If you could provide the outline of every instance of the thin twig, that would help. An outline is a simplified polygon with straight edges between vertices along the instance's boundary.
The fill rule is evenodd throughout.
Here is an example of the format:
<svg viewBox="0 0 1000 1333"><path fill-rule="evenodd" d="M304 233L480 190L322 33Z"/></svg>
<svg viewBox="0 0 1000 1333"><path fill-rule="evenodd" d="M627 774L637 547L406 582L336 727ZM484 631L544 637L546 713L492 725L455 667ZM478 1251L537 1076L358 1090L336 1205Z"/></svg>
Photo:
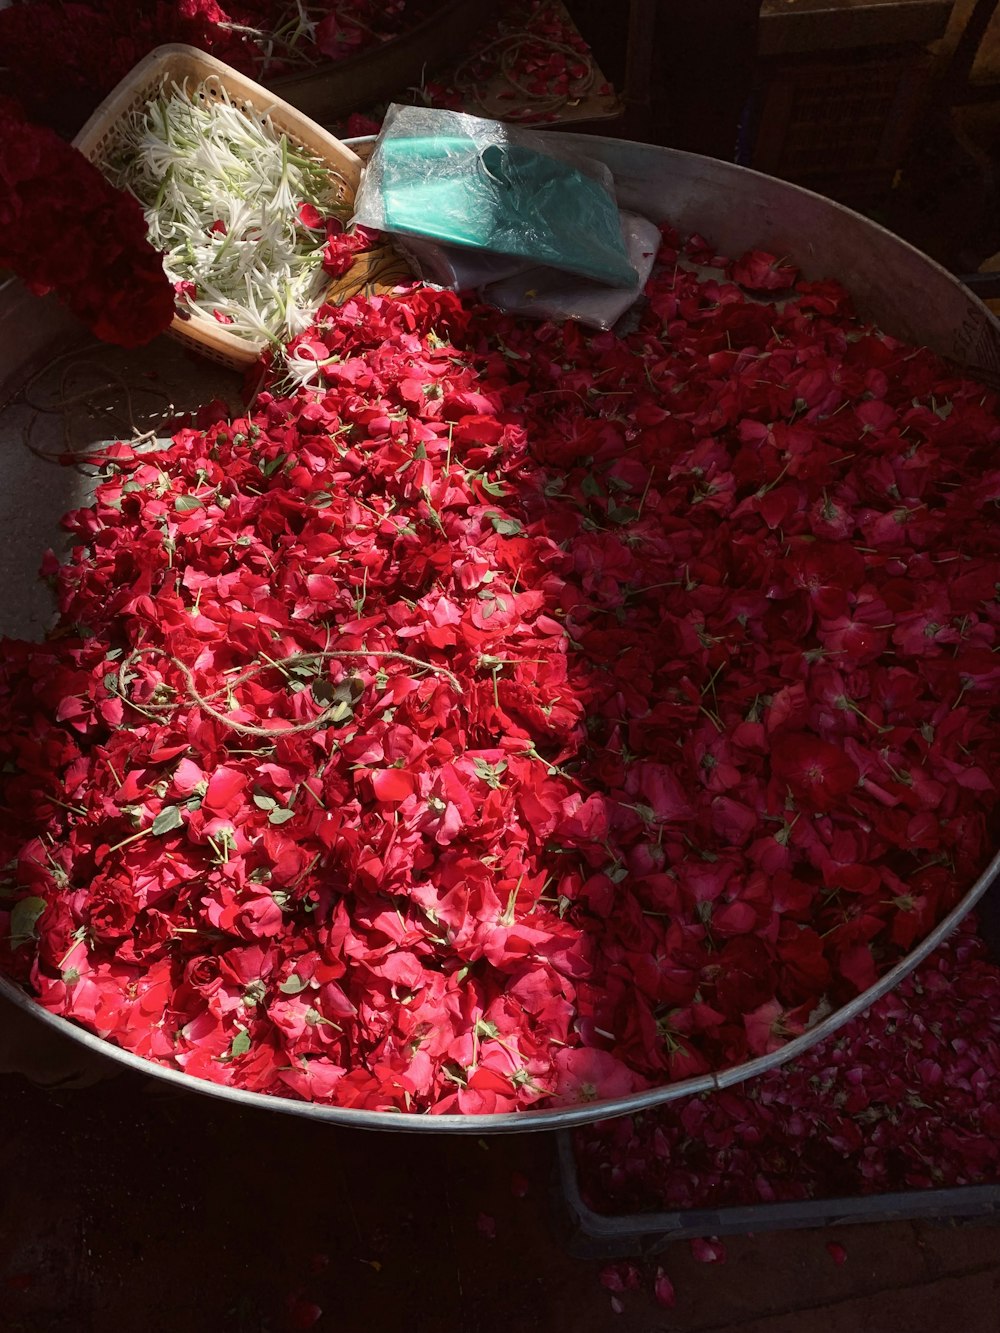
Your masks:
<svg viewBox="0 0 1000 1333"><path fill-rule="evenodd" d="M215 707L211 701L232 692L237 686L269 670L307 661L330 659L372 658L398 661L443 677L460 696L464 693L461 683L453 673L446 668L395 650L327 650L301 652L255 664L218 689L206 695L198 691L191 668L175 656L164 654L170 662L182 675L190 700L207 715L231 729L249 735L267 738L303 733L323 726L342 705L342 701L336 701L315 718L303 723L266 727L236 721ZM136 648L123 660L119 668L119 693L124 701L141 713L158 718L161 714L175 710L176 703L135 703L124 692L124 675L128 664L140 656L162 653L159 648Z"/></svg>

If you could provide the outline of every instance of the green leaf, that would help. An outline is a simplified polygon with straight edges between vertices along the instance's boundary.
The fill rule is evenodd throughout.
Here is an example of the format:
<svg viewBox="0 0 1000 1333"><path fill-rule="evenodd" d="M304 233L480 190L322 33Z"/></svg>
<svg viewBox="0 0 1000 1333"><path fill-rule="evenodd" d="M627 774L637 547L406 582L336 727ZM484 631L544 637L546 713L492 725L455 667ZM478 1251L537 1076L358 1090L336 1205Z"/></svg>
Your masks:
<svg viewBox="0 0 1000 1333"><path fill-rule="evenodd" d="M626 506L619 506L613 503L608 505L608 517L614 522L620 525L624 525L633 521L639 517L638 511Z"/></svg>
<svg viewBox="0 0 1000 1333"><path fill-rule="evenodd" d="M486 493L498 498L507 495L507 490L503 482L490 480L483 476L480 480L480 484L482 488Z"/></svg>
<svg viewBox="0 0 1000 1333"><path fill-rule="evenodd" d="M287 462L287 454L280 454L271 459L259 464L260 470L263 476L270 477Z"/></svg>
<svg viewBox="0 0 1000 1333"><path fill-rule="evenodd" d="M283 994L290 995L296 995L306 988L307 982L302 978L296 974L292 974L285 982L280 985L279 989Z"/></svg>
<svg viewBox="0 0 1000 1333"><path fill-rule="evenodd" d="M36 924L48 904L44 898L33 896L22 899L13 907L10 919L10 935L11 947L15 949L37 937Z"/></svg>
<svg viewBox="0 0 1000 1333"><path fill-rule="evenodd" d="M507 611L507 602L501 597L490 591L483 589L479 591L478 596L482 604L481 613L484 618L490 618L494 613Z"/></svg>
<svg viewBox="0 0 1000 1333"><path fill-rule="evenodd" d="M255 788L252 799L256 807L265 811L274 811L277 807L277 802L274 798Z"/></svg>
<svg viewBox="0 0 1000 1333"><path fill-rule="evenodd" d="M187 512L199 509L203 507L201 500L194 496L190 495L181 495L176 498L174 502L174 507L177 512Z"/></svg>
<svg viewBox="0 0 1000 1333"><path fill-rule="evenodd" d="M293 817L295 812L291 809L279 808L272 810L268 817L269 821L272 825L282 825Z"/></svg>
<svg viewBox="0 0 1000 1333"><path fill-rule="evenodd" d="M182 827L184 822L180 809L175 805L169 805L163 807L154 820L152 826L153 835L161 835Z"/></svg>
<svg viewBox="0 0 1000 1333"><path fill-rule="evenodd" d="M492 789L499 789L502 785L502 776L508 766L505 760L500 760L494 765L478 756L474 761L474 766L477 776L486 783Z"/></svg>
<svg viewBox="0 0 1000 1333"><path fill-rule="evenodd" d="M603 494L601 486L590 473L583 480L581 484L581 493L588 498L595 498L599 497Z"/></svg>
<svg viewBox="0 0 1000 1333"><path fill-rule="evenodd" d="M234 1058L247 1053L251 1047L251 1039L247 1030L241 1029L233 1039L229 1052L230 1056Z"/></svg>
<svg viewBox="0 0 1000 1333"><path fill-rule="evenodd" d="M319 704L327 705L342 704L343 708L339 710L334 709L333 716L335 720L350 716L353 711L353 701L362 691L356 680L352 678L335 683L326 678L320 678L313 682L313 696Z"/></svg>
<svg viewBox="0 0 1000 1333"><path fill-rule="evenodd" d="M488 515L495 531L499 534L509 536L517 535L523 532L523 528L521 524L518 520L510 518L506 518L497 513L489 513Z"/></svg>

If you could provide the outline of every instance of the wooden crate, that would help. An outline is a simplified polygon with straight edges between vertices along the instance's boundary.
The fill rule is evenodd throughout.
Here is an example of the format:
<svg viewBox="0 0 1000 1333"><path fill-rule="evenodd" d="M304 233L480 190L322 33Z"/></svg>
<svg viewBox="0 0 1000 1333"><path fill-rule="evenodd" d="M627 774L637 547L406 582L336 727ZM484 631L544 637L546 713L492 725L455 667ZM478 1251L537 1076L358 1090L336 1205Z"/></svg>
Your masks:
<svg viewBox="0 0 1000 1333"><path fill-rule="evenodd" d="M836 59L801 58L763 63L755 97L756 109L749 161L754 168L813 189L847 203L864 205L888 194L905 153L926 86L932 59L916 45L871 52L851 51Z"/></svg>

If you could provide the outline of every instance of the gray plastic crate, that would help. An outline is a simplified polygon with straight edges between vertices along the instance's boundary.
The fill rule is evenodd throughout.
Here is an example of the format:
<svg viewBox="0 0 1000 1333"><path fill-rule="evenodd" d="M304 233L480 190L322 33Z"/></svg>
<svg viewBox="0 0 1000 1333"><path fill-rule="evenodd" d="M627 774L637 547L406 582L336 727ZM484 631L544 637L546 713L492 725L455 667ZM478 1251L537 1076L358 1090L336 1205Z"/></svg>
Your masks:
<svg viewBox="0 0 1000 1333"><path fill-rule="evenodd" d="M703 1237L840 1226L851 1224L915 1220L1000 1219L1000 1184L906 1191L837 1199L819 1199L664 1212L606 1215L595 1212L581 1198L570 1132L559 1133L558 1162L563 1204L571 1227L566 1248L579 1257L609 1259L657 1254L674 1241Z"/></svg>
<svg viewBox="0 0 1000 1333"><path fill-rule="evenodd" d="M922 1219L935 1221L1000 1218L1000 1183L894 1192L843 1198L801 1200L710 1208L624 1214L600 1214L589 1207L581 1195L570 1130L558 1135L558 1167L563 1207L569 1222L568 1248L579 1257L608 1258L657 1254L673 1241L703 1237ZM994 960L1000 960L1000 889L994 884L978 905L979 933Z"/></svg>

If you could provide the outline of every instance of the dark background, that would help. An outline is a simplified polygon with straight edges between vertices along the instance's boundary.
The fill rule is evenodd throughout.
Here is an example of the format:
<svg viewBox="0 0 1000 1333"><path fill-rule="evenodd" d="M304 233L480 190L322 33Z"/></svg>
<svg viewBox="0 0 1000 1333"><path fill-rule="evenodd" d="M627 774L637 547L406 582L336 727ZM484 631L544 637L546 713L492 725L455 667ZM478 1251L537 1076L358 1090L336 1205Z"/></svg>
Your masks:
<svg viewBox="0 0 1000 1333"><path fill-rule="evenodd" d="M338 1333L604 1333L1000 1333L1000 1232L989 1225L898 1223L729 1239L725 1267L695 1263L685 1242L673 1244L660 1259L678 1289L675 1310L657 1307L650 1292L657 1261L644 1265L642 1290L623 1294L620 1314L599 1279L601 1260L582 1257L560 1202L553 1141L549 1135L467 1138L343 1131L278 1114L246 1111L124 1072L84 1087L46 1091L16 1072L0 1075L0 1333L278 1333L309 1326ZM995 89L971 79L972 64L995 4L979 0L977 27L953 60L931 66L915 18L942 7L933 1L875 5L878 31L862 24L862 1L826 4L844 20L812 49L762 49L756 0L658 0L647 82L639 85L631 132L654 141L754 163L813 185L885 221L957 272L972 271L1000 247L1000 102ZM22 1026L6 1008L0 1014L0 1067L27 1069L43 1081L104 1072L80 1068L78 1052L46 1048L40 1025ZM616 87L628 80L627 0L570 0L574 17ZM880 155L862 160L866 131L837 137L841 108L880 80L885 96L867 112L881 128ZM827 88L826 103L813 102L812 143L795 141L811 86ZM825 1248L833 1240L845 1246L848 1260L839 1267ZM809 45L808 26L790 44Z"/></svg>
<svg viewBox="0 0 1000 1333"><path fill-rule="evenodd" d="M1000 1325L1000 1232L991 1227L908 1223L730 1238L725 1266L696 1264L686 1243L678 1241L660 1258L677 1287L676 1309L659 1308L650 1294L656 1261L644 1267L643 1290L623 1294L620 1315L599 1280L601 1261L572 1257L573 1238L558 1204L552 1137L541 1134L476 1138L346 1131L269 1112L244 1111L195 1093L178 1093L127 1071L89 1088L44 1092L15 1074L0 1078L0 1328L5 1333L280 1333L306 1325L314 1304L324 1311L312 1328L343 1333L738 1333L995 1333ZM832 1239L845 1245L848 1260L839 1267L825 1248Z"/></svg>

